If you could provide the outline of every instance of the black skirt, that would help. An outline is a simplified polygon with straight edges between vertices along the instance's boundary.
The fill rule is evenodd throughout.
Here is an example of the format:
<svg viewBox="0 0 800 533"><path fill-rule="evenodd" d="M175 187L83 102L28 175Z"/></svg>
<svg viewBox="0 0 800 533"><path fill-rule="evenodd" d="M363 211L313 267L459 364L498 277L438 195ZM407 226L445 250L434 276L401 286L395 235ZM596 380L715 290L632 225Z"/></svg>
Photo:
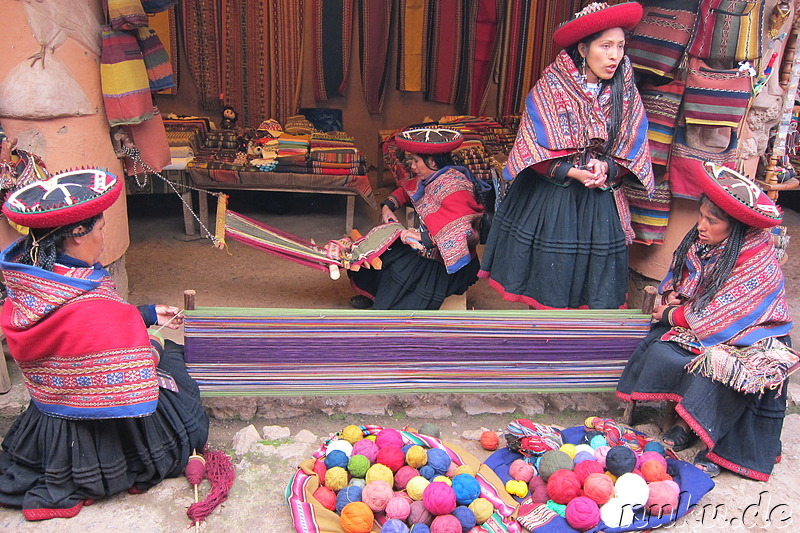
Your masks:
<svg viewBox="0 0 800 533"><path fill-rule="evenodd" d="M183 347L167 339L159 367L175 379L179 392L160 389L156 411L145 417L90 420L67 420L43 414L33 403L15 420L2 443L3 452L0 456L0 504L20 507L24 510L51 509L69 509L88 499L98 499L131 489L142 491L149 489L167 477L175 477L182 473L193 450L202 451L208 438L209 420L200 402L199 389L187 372L183 360Z"/></svg>
<svg viewBox="0 0 800 533"><path fill-rule="evenodd" d="M677 401L677 412L703 439L710 450L708 458L723 467L751 478L766 481L781 453L780 439L786 407L788 383L784 383L782 392L776 396L776 391L766 391L763 395L745 394L705 377L688 373L684 367L696 356L675 343L658 340L669 328L658 323L640 344L629 359L617 386L618 396L626 400L663 401Z"/></svg>
<svg viewBox="0 0 800 533"><path fill-rule="evenodd" d="M612 191L585 188L579 181L570 180L566 186L560 186L543 178L529 168L517 176L495 215L483 255L481 276L489 278L492 286L507 300L522 302L534 307L555 308L621 308L626 300L628 274L628 251Z"/></svg>
<svg viewBox="0 0 800 533"><path fill-rule="evenodd" d="M416 251L406 244L396 242L381 255L382 266L380 270L362 268L357 272L347 271L355 291L374 300L373 310L436 310L440 308L445 298L454 294L462 294L477 281L479 262L476 256L465 266L452 274L448 274L445 265L438 261L420 256Z"/></svg>

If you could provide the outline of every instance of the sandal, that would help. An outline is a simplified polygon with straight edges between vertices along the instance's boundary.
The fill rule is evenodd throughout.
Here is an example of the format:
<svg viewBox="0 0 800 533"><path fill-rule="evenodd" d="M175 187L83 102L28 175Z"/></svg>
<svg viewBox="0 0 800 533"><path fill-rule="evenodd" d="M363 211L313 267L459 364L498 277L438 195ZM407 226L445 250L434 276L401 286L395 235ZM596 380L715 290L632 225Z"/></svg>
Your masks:
<svg viewBox="0 0 800 533"><path fill-rule="evenodd" d="M661 439L667 447L671 448L675 452L679 452L688 448L699 438L692 431L688 431L680 425L676 424L669 430L661 435ZM673 442L670 444L666 441Z"/></svg>
<svg viewBox="0 0 800 533"><path fill-rule="evenodd" d="M693 464L698 468L703 471L711 478L713 478L720 474L721 470L720 466L708 459L707 460L708 447L698 452L693 461Z"/></svg>

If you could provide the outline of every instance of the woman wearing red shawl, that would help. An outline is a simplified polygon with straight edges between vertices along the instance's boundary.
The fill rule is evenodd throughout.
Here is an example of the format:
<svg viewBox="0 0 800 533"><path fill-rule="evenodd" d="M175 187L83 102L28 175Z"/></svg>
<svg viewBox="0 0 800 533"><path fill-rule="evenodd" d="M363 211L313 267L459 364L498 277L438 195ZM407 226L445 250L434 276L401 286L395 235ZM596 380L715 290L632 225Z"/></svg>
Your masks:
<svg viewBox="0 0 800 533"><path fill-rule="evenodd" d="M627 245L633 240L628 204L621 187L623 178L637 180L652 192L653 177L646 135L647 123L629 59L624 55L625 31L633 28L642 16L642 8L636 1L610 6L593 2L554 32L554 42L563 49L528 95L518 134L504 171L504 179L514 181L494 217L479 273L507 300L523 302L534 308L619 308L625 304L628 275Z"/></svg>
<svg viewBox="0 0 800 533"><path fill-rule="evenodd" d="M347 271L358 295L350 301L355 307L369 307L372 301L374 309L439 309L445 298L453 294L463 294L469 286L476 282L479 263L476 252L480 223L484 210L480 197L490 187L474 177L467 168L455 165L450 153L462 143L462 136L458 131L435 127L410 129L398 133L395 138L397 146L411 155L411 169L414 176L395 190L382 205L382 222L397 223L394 211L406 206L413 206L420 220L420 227L403 229L398 238L380 257L383 266L378 270Z"/></svg>
<svg viewBox="0 0 800 533"><path fill-rule="evenodd" d="M162 305L135 307L125 302L98 261L104 247L103 213L119 196L124 183L106 172L86 169L68 172L28 185L11 194L2 209L8 219L30 229L29 234L0 253L0 264L9 292L2 310L2 326L11 354L22 371L31 399L28 409L16 419L3 439L0 457L0 505L19 507L27 520L73 517L89 502L120 492L141 493L165 478L181 475L193 450L202 450L208 435L208 420L201 404L197 386L185 371L182 346L161 339L157 331L149 335L147 326L158 324L176 329L183 320L177 308Z"/></svg>
<svg viewBox="0 0 800 533"><path fill-rule="evenodd" d="M749 179L728 168L706 162L705 171L695 178L703 188L698 223L685 237L674 254L670 270L660 286L661 301L652 315L658 321L630 358L618 384L617 395L624 400L668 401L678 415L673 426L661 438L677 452L690 447L699 435L702 443L694 462L712 477L723 467L753 479L766 481L781 453L780 437L786 405L785 379L799 358L788 346L791 323L784 291L784 280L770 233L765 229L778 224L782 215L769 198Z"/></svg>

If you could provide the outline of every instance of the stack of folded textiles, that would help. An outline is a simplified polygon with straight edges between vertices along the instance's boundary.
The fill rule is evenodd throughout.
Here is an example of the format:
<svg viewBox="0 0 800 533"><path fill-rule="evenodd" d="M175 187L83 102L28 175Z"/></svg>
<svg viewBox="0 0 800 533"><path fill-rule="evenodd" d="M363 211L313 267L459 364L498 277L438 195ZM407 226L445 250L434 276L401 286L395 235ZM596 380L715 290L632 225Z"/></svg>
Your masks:
<svg viewBox="0 0 800 533"><path fill-rule="evenodd" d="M311 135L308 160L309 172L317 174L350 175L365 175L367 171L366 166L366 159L354 144L353 139L342 132L316 132Z"/></svg>
<svg viewBox="0 0 800 533"><path fill-rule="evenodd" d="M163 121L173 163L181 159L192 159L200 150L205 145L207 134L210 129L210 120L206 117L182 117L175 115L170 115L162 120Z"/></svg>
<svg viewBox="0 0 800 533"><path fill-rule="evenodd" d="M307 173L307 159L309 144L309 136L284 133L277 138L276 155L277 157L274 171L279 172L302 173Z"/></svg>

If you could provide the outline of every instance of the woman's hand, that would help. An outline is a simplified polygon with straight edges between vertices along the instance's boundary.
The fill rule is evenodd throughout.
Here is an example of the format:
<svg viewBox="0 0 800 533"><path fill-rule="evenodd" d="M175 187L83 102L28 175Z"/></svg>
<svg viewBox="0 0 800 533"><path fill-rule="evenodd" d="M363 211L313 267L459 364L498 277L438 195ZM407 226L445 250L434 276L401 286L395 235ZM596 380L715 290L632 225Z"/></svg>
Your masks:
<svg viewBox="0 0 800 533"><path fill-rule="evenodd" d="M172 306L162 305L160 304L155 306L156 315L158 320L157 324L177 331L184 322L184 317L179 308Z"/></svg>
<svg viewBox="0 0 800 533"><path fill-rule="evenodd" d="M417 229L410 228L412 229L406 229L401 231L400 236L401 242L405 243L415 249L419 250L423 250L425 249L421 242L421 232Z"/></svg>
<svg viewBox="0 0 800 533"><path fill-rule="evenodd" d="M382 222L385 224L392 222L399 222L395 215L393 211L387 206L383 204L381 214Z"/></svg>
<svg viewBox="0 0 800 533"><path fill-rule="evenodd" d="M606 174L597 175L594 170L587 169L576 167L574 167L569 171L568 176L579 181L587 188L597 188L605 185L606 178Z"/></svg>
<svg viewBox="0 0 800 533"><path fill-rule="evenodd" d="M666 309L669 305L657 305L654 309L652 315L652 316L655 320L659 322L662 320L663 314Z"/></svg>

